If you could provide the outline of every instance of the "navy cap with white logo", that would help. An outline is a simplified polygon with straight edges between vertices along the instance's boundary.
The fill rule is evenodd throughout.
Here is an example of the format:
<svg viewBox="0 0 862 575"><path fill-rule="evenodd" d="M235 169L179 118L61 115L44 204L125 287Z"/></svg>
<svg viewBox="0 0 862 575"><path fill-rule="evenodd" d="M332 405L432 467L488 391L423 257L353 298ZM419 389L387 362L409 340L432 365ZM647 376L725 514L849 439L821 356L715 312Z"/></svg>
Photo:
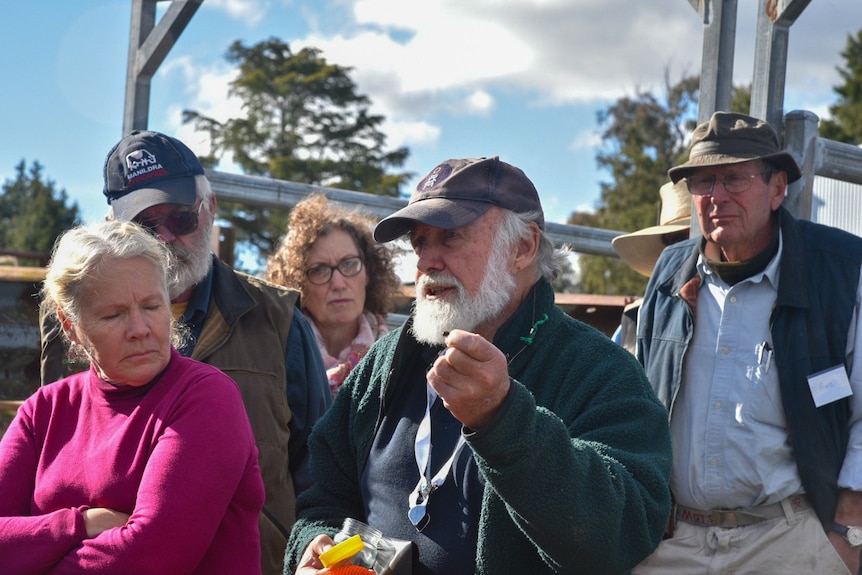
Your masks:
<svg viewBox="0 0 862 575"><path fill-rule="evenodd" d="M155 131L134 131L124 138L109 152L104 165L104 194L112 207L115 217L122 220L131 220L143 211L155 205L166 204L195 205L197 199L194 176L204 174L204 169L197 157L187 146L177 139Z"/></svg>

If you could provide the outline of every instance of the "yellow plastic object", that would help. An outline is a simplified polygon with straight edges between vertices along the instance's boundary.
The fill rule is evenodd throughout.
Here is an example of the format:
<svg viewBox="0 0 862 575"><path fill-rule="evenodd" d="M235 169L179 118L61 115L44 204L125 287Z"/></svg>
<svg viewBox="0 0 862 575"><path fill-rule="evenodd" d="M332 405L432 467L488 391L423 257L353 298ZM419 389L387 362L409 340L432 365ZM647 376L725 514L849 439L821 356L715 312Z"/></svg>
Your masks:
<svg viewBox="0 0 862 575"><path fill-rule="evenodd" d="M331 548L319 556L319 558L323 565L328 568L352 557L364 549L364 543L359 535L355 535Z"/></svg>

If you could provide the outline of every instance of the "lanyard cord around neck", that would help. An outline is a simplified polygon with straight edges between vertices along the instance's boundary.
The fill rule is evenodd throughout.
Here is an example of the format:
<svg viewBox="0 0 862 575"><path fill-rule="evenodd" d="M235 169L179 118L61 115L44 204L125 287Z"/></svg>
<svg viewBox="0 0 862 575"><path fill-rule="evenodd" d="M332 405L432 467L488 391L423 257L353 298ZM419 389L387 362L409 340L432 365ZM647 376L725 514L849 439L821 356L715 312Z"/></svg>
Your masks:
<svg viewBox="0 0 862 575"><path fill-rule="evenodd" d="M437 394L426 380L426 407L424 415L417 431L414 446L414 453L419 473L419 479L416 486L408 498L409 507L408 518L420 532L424 529L428 522L427 506L430 495L445 482L454 463L465 444L464 435L460 434L453 452L433 477L429 477L430 473L431 429L431 408L437 398ZM519 338L525 345L507 361L509 365L529 346L534 342L539 327L550 319L546 312L539 321L534 321L528 336Z"/></svg>
<svg viewBox="0 0 862 575"><path fill-rule="evenodd" d="M457 458L465 444L464 436L460 434L452 454L433 477L429 477L430 473L431 429L431 408L437 397L436 393L426 381L427 399L425 413L417 431L414 448L414 452L419 473L419 481L409 497L409 508L408 516L413 523L421 531L427 521L423 522L426 517L426 508L428 500L431 494L444 483L454 462Z"/></svg>

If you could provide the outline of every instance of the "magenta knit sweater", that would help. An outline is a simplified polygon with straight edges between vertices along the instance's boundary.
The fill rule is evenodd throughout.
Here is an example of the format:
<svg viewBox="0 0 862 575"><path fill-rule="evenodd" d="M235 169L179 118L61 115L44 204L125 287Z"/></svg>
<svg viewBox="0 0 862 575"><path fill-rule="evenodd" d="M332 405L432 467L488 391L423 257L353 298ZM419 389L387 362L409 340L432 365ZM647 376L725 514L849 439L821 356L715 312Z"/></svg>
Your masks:
<svg viewBox="0 0 862 575"><path fill-rule="evenodd" d="M172 574L243 575L260 573L258 518L265 498L257 460L257 451L239 392L233 381L215 368L184 357L173 351L168 368L153 382L140 388L116 387L98 378L93 369L41 388L25 402L0 442L0 572L6 575L87 573L167 575ZM87 539L82 511L89 507L105 507L131 514L128 524Z"/></svg>

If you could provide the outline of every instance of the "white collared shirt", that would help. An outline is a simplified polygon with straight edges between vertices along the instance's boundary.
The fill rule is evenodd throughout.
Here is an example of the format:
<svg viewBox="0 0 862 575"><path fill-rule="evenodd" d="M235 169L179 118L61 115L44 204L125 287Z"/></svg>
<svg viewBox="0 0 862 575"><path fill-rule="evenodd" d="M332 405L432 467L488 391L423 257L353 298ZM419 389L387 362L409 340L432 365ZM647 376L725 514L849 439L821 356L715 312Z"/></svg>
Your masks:
<svg viewBox="0 0 862 575"><path fill-rule="evenodd" d="M778 373L771 354L772 348L770 318L776 300L782 244L780 240L778 252L763 271L732 286L725 283L700 258L697 265L703 281L698 296L694 334L686 354L681 388L674 405L671 423L674 463L672 490L679 504L698 509L733 508L769 504L803 491L790 442L779 388ZM859 421L862 410L862 373L852 368L852 358L862 340L858 323L862 284L860 279L856 297L856 308L848 339L847 365L851 368L851 441L838 485L862 491L862 426Z"/></svg>

